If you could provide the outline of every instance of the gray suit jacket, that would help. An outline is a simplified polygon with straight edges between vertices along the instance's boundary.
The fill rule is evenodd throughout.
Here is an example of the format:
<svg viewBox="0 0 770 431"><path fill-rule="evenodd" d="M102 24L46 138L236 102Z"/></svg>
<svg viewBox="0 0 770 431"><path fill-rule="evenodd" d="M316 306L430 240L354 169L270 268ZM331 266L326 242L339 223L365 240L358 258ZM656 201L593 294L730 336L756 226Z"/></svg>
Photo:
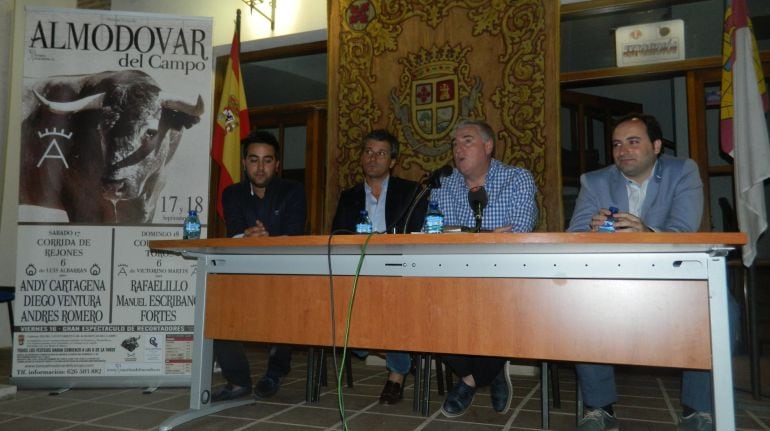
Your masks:
<svg viewBox="0 0 770 431"><path fill-rule="evenodd" d="M702 184L697 165L690 159L680 159L663 155L658 160L648 186L645 199L642 205L640 218L645 225L657 231L678 232L690 232L698 230L702 218L704 197ZM616 207L622 212L627 212L629 207L625 178L615 165L584 174L580 177L581 187L568 231L573 232L590 231L590 219L602 208Z"/></svg>

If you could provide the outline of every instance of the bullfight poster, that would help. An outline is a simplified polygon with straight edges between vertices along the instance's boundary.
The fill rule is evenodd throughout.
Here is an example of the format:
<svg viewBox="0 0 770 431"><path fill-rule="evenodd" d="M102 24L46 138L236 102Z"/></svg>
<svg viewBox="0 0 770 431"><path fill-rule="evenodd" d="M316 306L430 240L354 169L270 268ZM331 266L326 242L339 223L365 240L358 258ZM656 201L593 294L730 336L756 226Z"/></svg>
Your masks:
<svg viewBox="0 0 770 431"><path fill-rule="evenodd" d="M189 210L197 211L202 222L207 219L213 70L211 18L185 17L105 11L30 8L26 10L25 50L21 125L18 246L15 325L12 379L16 385L30 387L112 386L154 386L190 384L195 295L195 261L148 249L147 243L154 239L182 239L182 223Z"/></svg>

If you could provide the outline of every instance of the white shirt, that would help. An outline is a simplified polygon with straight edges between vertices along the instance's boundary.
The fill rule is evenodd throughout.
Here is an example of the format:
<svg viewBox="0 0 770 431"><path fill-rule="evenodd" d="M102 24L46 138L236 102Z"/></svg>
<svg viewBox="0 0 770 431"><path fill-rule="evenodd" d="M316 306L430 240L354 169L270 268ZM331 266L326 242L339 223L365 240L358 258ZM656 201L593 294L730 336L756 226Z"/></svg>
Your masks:
<svg viewBox="0 0 770 431"><path fill-rule="evenodd" d="M642 219L641 211L646 195L647 188L655 170L655 165L654 165L650 175L640 184L624 176L626 180L626 187L629 206L629 213Z"/></svg>
<svg viewBox="0 0 770 431"><path fill-rule="evenodd" d="M366 200L365 206L372 224L372 231L382 233L386 232L387 226L385 212L387 191L388 189L389 176L383 180L379 199L375 198L370 187L366 181L364 181L365 196Z"/></svg>

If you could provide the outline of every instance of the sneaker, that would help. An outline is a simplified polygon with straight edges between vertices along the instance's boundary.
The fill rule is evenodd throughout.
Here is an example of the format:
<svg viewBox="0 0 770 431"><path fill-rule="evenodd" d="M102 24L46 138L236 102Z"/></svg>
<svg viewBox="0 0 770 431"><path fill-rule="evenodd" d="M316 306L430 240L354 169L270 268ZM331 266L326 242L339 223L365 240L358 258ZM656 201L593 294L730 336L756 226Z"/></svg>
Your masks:
<svg viewBox="0 0 770 431"><path fill-rule="evenodd" d="M679 423L677 429L680 431L713 431L714 428L712 414L700 412L696 412L684 417L679 415Z"/></svg>
<svg viewBox="0 0 770 431"><path fill-rule="evenodd" d="M380 396L379 400L379 404L390 405L396 404L402 400L403 396L403 386L399 383L387 380Z"/></svg>
<svg viewBox="0 0 770 431"><path fill-rule="evenodd" d="M498 414L505 414L509 411L512 400L512 387L509 370L509 362L506 361L503 368L491 383L489 388L491 401L493 408Z"/></svg>
<svg viewBox="0 0 770 431"><path fill-rule="evenodd" d="M217 402L222 401L233 400L245 396L249 394L250 390L249 386L241 386L236 389L232 385L228 383L225 387L220 390L212 395L212 402Z"/></svg>
<svg viewBox="0 0 770 431"><path fill-rule="evenodd" d="M276 394L280 387L282 382L282 377L277 377L269 375L265 375L260 379L255 387L254 392L257 398L267 398L272 396Z"/></svg>
<svg viewBox="0 0 770 431"><path fill-rule="evenodd" d="M447 395L445 400L440 410L443 415L451 418L463 415L471 405L476 392L476 388L467 385L461 379Z"/></svg>
<svg viewBox="0 0 770 431"><path fill-rule="evenodd" d="M586 412L584 416L579 422L576 431L619 431L618 419L601 408L597 408Z"/></svg>

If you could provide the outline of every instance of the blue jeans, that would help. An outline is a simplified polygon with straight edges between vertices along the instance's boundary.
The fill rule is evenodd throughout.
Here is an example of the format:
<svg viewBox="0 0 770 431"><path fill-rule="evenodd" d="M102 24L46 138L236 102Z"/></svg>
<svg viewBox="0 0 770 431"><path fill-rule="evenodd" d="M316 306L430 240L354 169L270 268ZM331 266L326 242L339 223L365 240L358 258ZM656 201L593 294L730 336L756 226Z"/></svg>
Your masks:
<svg viewBox="0 0 770 431"><path fill-rule="evenodd" d="M404 375L409 374L411 367L411 353L390 351L386 353L386 367L389 371ZM353 354L360 358L364 358L370 353L366 350L359 350L352 350Z"/></svg>
<svg viewBox="0 0 770 431"><path fill-rule="evenodd" d="M404 375L408 374L411 368L411 354L404 352L386 352L386 367L389 371Z"/></svg>
<svg viewBox="0 0 770 431"><path fill-rule="evenodd" d="M614 367L610 365L600 365L576 364L576 371L581 388L581 392L585 405L596 408L603 407L614 403L618 400L614 376ZM713 401L712 374L708 371L689 371L682 372L681 403L699 412L713 413ZM731 344L734 345L738 338L740 309L737 303L732 296L728 294L728 308Z"/></svg>

